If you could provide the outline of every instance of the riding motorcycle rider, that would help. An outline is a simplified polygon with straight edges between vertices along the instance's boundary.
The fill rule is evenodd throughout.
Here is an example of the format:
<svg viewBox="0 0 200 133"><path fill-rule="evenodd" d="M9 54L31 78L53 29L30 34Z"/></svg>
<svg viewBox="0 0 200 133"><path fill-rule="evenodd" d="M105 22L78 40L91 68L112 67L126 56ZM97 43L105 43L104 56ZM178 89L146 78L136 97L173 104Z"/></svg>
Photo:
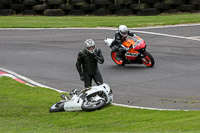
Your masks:
<svg viewBox="0 0 200 133"><path fill-rule="evenodd" d="M120 25L114 36L114 40L111 45L110 48L116 51L117 52L117 56L123 60L125 59L125 55L126 51L130 50L128 49L130 48L126 48L125 45L124 47L122 43L125 41L128 35L130 36L134 36L134 34L129 30L128 29L126 25Z"/></svg>
<svg viewBox="0 0 200 133"><path fill-rule="evenodd" d="M94 80L97 85L103 84L103 80L102 76L98 67L98 63L103 64L104 62L104 58L100 49L98 48L96 48L95 43L92 39L87 39L85 42L85 49L84 49L80 52L78 54L76 65L77 70L80 76L80 79L85 82L84 83L85 88L88 88L92 86L92 79Z"/></svg>

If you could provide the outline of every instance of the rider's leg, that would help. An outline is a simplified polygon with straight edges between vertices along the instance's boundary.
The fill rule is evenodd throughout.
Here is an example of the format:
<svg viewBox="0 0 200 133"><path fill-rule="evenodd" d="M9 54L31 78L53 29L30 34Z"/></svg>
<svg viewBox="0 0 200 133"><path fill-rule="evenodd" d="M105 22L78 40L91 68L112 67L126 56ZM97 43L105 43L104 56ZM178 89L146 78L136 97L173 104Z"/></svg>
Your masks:
<svg viewBox="0 0 200 133"><path fill-rule="evenodd" d="M122 51L121 54L121 59L124 60L125 60L125 55L126 51Z"/></svg>
<svg viewBox="0 0 200 133"><path fill-rule="evenodd" d="M103 79L101 74L99 70L99 68L94 75L93 78L96 84L99 85L103 84Z"/></svg>
<svg viewBox="0 0 200 133"><path fill-rule="evenodd" d="M85 74L85 78L84 83L85 88L88 88L92 86L92 76L91 76L87 74Z"/></svg>

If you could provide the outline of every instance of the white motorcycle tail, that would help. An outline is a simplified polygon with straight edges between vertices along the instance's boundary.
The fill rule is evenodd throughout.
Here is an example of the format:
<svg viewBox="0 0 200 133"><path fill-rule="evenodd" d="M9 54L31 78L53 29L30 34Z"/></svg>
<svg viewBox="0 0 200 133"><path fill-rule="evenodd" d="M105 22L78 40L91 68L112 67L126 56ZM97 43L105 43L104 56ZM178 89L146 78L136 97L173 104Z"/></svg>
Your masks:
<svg viewBox="0 0 200 133"><path fill-rule="evenodd" d="M112 43L114 39L110 38L106 38L105 40L104 38L105 45L109 46L109 48Z"/></svg>

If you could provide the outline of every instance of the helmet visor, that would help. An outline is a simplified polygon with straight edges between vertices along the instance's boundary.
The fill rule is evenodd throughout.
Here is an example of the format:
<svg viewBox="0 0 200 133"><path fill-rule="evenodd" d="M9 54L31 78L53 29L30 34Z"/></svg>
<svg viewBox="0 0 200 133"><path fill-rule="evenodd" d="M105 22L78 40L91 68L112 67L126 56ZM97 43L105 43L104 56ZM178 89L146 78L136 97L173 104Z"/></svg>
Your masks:
<svg viewBox="0 0 200 133"><path fill-rule="evenodd" d="M121 32L121 34L126 35L127 35L127 34L126 30L125 32Z"/></svg>
<svg viewBox="0 0 200 133"><path fill-rule="evenodd" d="M88 50L94 50L95 48L95 46L90 46L92 47L87 47Z"/></svg>

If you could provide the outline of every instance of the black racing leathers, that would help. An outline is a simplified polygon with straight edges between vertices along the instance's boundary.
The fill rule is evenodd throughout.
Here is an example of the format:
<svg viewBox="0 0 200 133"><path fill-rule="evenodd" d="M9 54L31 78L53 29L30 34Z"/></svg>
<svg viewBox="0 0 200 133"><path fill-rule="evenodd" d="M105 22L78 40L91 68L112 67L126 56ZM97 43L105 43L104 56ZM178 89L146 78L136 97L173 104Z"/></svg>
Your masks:
<svg viewBox="0 0 200 133"><path fill-rule="evenodd" d="M125 40L126 40L127 36L122 36L119 31L116 31L115 35L114 36L114 40L111 45L111 47L115 45L118 45L120 47ZM129 29L127 35L131 36L135 36L134 35Z"/></svg>
<svg viewBox="0 0 200 133"><path fill-rule="evenodd" d="M126 40L127 36L122 36L119 31L116 31L115 35L114 36L114 40L111 45L110 48L118 53L118 54L122 59L126 58L124 56L126 55L124 55L128 49L129 48L127 48L121 44ZM134 32L133 34L129 29L127 35L132 36L134 36Z"/></svg>
<svg viewBox="0 0 200 133"><path fill-rule="evenodd" d="M86 50L85 49L78 53L78 59L77 57L76 67L80 76L81 80L84 81L84 84L86 88L91 87L92 85L92 79L94 80L97 85L103 84L103 80L100 72L98 67L98 63L103 64L104 62L104 58L100 49L96 48L93 54L90 53Z"/></svg>

